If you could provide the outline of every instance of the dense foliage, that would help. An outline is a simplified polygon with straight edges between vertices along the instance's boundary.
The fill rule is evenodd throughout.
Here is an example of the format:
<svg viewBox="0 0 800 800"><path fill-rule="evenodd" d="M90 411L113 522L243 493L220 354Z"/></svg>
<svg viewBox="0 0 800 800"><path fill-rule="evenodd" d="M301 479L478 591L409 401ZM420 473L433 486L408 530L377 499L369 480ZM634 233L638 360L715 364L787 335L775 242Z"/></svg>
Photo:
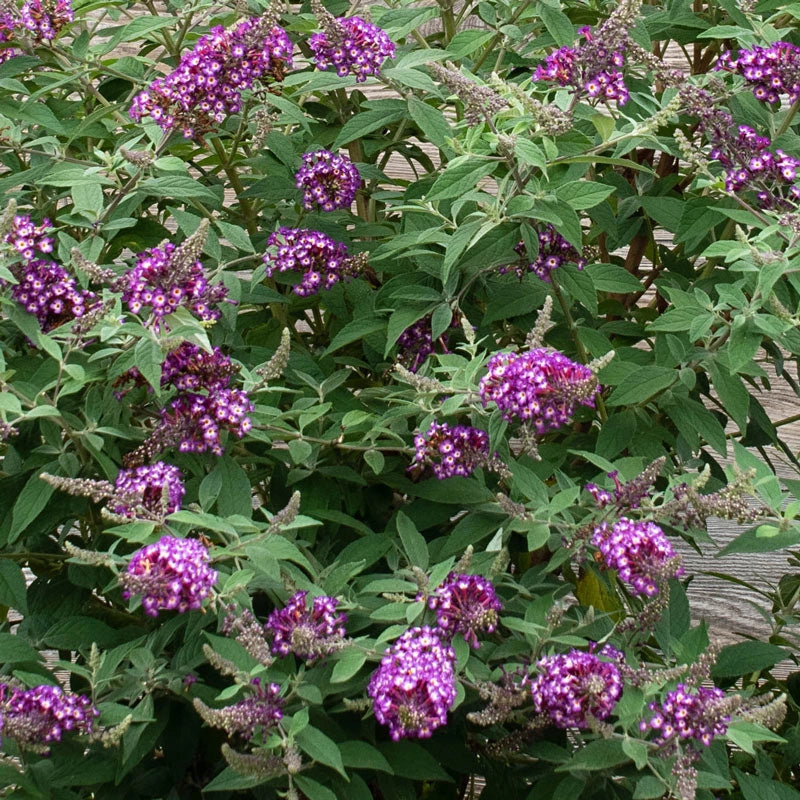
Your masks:
<svg viewBox="0 0 800 800"><path fill-rule="evenodd" d="M769 419L761 390L778 384L800 395L799 46L798 7L775 1L582 0L388 1L366 8L336 0L266 7L262 2L25 0L0 9L0 188L9 201L0 225L0 498L0 796L19 798L191 798L208 795L321 800L500 798L798 798L798 682L774 677L775 664L797 662L798 556L767 598L765 639L716 646L720 633L690 615L682 551L716 552L705 525L712 516L748 524L724 552L775 552L800 545L800 479L775 477L776 454L791 472L800 466L779 430L798 418Z"/></svg>

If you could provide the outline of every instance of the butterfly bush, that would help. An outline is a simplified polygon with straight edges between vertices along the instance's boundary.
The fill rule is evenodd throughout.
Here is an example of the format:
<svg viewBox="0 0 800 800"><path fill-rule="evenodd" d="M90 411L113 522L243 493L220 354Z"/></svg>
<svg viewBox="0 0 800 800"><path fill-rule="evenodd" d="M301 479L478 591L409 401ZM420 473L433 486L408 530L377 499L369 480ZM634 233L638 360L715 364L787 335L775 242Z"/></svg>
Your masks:
<svg viewBox="0 0 800 800"><path fill-rule="evenodd" d="M162 15L127 0L108 10L59 0L14 0L0 6L0 306L0 718L2 795L69 798L225 795L339 800L490 797L771 798L792 790L798 713L794 680L777 667L793 659L794 564L799 537L792 458L774 475L775 451L789 455L798 415L776 416L773 397L797 393L800 215L800 64L791 7L745 0L720 3L381 3L350 8L324 0L259 7L178 4ZM738 588L735 625L717 612L725 593L712 572ZM764 624L747 617L755 602Z"/></svg>

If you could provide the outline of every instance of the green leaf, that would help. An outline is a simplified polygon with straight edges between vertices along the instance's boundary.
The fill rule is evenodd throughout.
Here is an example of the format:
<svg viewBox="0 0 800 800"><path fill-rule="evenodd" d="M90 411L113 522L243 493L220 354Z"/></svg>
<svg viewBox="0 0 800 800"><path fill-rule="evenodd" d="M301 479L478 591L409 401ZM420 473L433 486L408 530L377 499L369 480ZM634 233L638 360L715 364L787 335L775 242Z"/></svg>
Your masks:
<svg viewBox="0 0 800 800"><path fill-rule="evenodd" d="M0 633L0 664L14 664L18 663L39 661L41 657L39 653L24 639L17 635L9 633Z"/></svg>
<svg viewBox="0 0 800 800"><path fill-rule="evenodd" d="M608 407L639 404L648 400L673 384L678 376L675 370L664 367L652 366L642 366L623 379L605 402Z"/></svg>
<svg viewBox="0 0 800 800"><path fill-rule="evenodd" d="M622 748L624 752L634 763L637 769L642 770L646 766L648 759L648 748L646 743L640 740L627 737L622 742Z"/></svg>
<svg viewBox="0 0 800 800"><path fill-rule="evenodd" d="M540 147L528 139L520 137L516 140L514 148L517 159L523 163L536 167L542 171L542 173L546 173L547 162L546 155Z"/></svg>
<svg viewBox="0 0 800 800"><path fill-rule="evenodd" d="M746 641L724 647L721 651L711 672L713 677L722 678L737 677L770 668L780 661L790 657L790 653L786 650L775 645L756 641Z"/></svg>
<svg viewBox="0 0 800 800"><path fill-rule="evenodd" d="M402 119L405 113L401 110L390 112L384 109L363 111L349 119L341 128L337 137L332 146L332 150L336 151L344 145L354 140L359 139L377 130L382 130L387 126Z"/></svg>
<svg viewBox="0 0 800 800"><path fill-rule="evenodd" d="M19 537L47 505L54 491L53 487L42 480L38 474L34 474L28 480L14 503L11 529L9 535L9 543L16 541Z"/></svg>
<svg viewBox="0 0 800 800"><path fill-rule="evenodd" d="M376 333L385 329L387 321L373 317L357 317L345 325L333 338L325 352L329 354L351 343L362 339L369 335Z"/></svg>
<svg viewBox="0 0 800 800"><path fill-rule="evenodd" d="M737 553L761 553L778 551L800 544L800 528L795 525L784 531L773 525L762 524L749 529L736 537L717 553L717 558Z"/></svg>
<svg viewBox="0 0 800 800"><path fill-rule="evenodd" d="M740 431L745 431L747 426L747 418L750 402L750 396L741 378L736 374L731 374L727 368L716 359L706 365L712 380L714 388L719 396L725 410L737 425Z"/></svg>
<svg viewBox="0 0 800 800"><path fill-rule="evenodd" d="M418 780L425 780L453 782L452 777L444 771L432 754L425 748L413 742L400 741L396 742L382 742L377 745L396 776Z"/></svg>
<svg viewBox="0 0 800 800"><path fill-rule="evenodd" d="M325 786L305 775L299 774L294 777L294 782L302 791L305 796L310 800L338 800L336 794Z"/></svg>
<svg viewBox="0 0 800 800"><path fill-rule="evenodd" d="M149 338L143 338L137 342L134 350L136 367L158 396L160 394L161 384L163 355L162 350L157 342Z"/></svg>
<svg viewBox="0 0 800 800"><path fill-rule="evenodd" d="M214 222L226 240L238 250L247 253L254 253L255 249L247 232L239 226L218 220Z"/></svg>
<svg viewBox="0 0 800 800"><path fill-rule="evenodd" d="M729 343L727 349L731 372L739 372L749 365L755 356L761 344L762 334L756 330L751 319L742 315L734 317Z"/></svg>
<svg viewBox="0 0 800 800"><path fill-rule="evenodd" d="M568 183L558 187L556 191L557 197L568 204L572 209L579 210L592 208L602 202L616 191L614 187L599 183L581 180Z"/></svg>
<svg viewBox="0 0 800 800"><path fill-rule="evenodd" d="M0 605L4 605L15 609L24 615L28 614L27 601L26 582L21 567L13 561L3 558L0 562Z"/></svg>
<svg viewBox="0 0 800 800"><path fill-rule="evenodd" d="M539 2L537 5L537 13L555 42L560 47L571 45L575 40L574 28L568 17L560 10L545 2Z"/></svg>
<svg viewBox="0 0 800 800"><path fill-rule="evenodd" d="M220 197L206 186L189 176L173 175L166 175L155 178L149 178L142 181L139 187L139 192L156 197L160 197L179 202L194 199L218 207Z"/></svg>
<svg viewBox="0 0 800 800"><path fill-rule="evenodd" d="M429 556L427 543L424 537L420 534L412 520L402 512L398 512L396 520L397 527L404 550L411 566L417 566L424 570L427 569L429 562Z"/></svg>
<svg viewBox="0 0 800 800"><path fill-rule="evenodd" d="M452 139L454 135L449 123L442 112L413 95L409 95L408 102L408 111L412 119L425 136L425 140L429 141L441 150L450 153L451 149L447 143L447 139Z"/></svg>
<svg viewBox="0 0 800 800"><path fill-rule="evenodd" d="M361 650L354 648L347 648L341 652L334 666L330 680L332 684L343 683L349 680L356 675L366 661L366 654Z"/></svg>
<svg viewBox="0 0 800 800"><path fill-rule="evenodd" d="M585 747L578 750L569 762L556 768L555 772L566 772L586 770L591 771L606 769L617 766L630 760L630 758L625 752L621 741L601 739L589 742Z"/></svg>
<svg viewBox="0 0 800 800"><path fill-rule="evenodd" d="M238 773L230 767L226 767L207 784L202 789L202 793L224 792L228 792L244 790L256 787L265 782L265 778L260 776L244 775Z"/></svg>
<svg viewBox="0 0 800 800"><path fill-rule="evenodd" d="M449 163L433 184L431 190L425 199L432 202L459 197L475 189L481 179L493 172L497 166L496 162L477 161L473 156L459 158Z"/></svg>
<svg viewBox="0 0 800 800"><path fill-rule="evenodd" d="M309 725L299 732L295 738L301 749L315 761L330 767L347 779L348 775L345 771L338 745L331 739L319 730Z"/></svg>
<svg viewBox="0 0 800 800"><path fill-rule="evenodd" d="M734 767L734 773L744 800L800 800L800 792L785 783L772 780L758 775L746 774Z"/></svg>
<svg viewBox="0 0 800 800"><path fill-rule="evenodd" d="M72 616L60 620L50 627L42 637L42 641L50 647L59 649L80 650L89 648L92 643L96 643L101 648L113 647L119 643L120 637L119 632L112 627L101 621L90 617Z"/></svg>
<svg viewBox="0 0 800 800"><path fill-rule="evenodd" d="M621 294L638 292L642 290L642 285L635 277L621 266L614 264L594 264L586 269L594 284L596 290Z"/></svg>
<svg viewBox="0 0 800 800"><path fill-rule="evenodd" d="M655 800L655 798L662 798L668 790L668 786L661 780L651 775L646 775L637 781L633 796L633 800Z"/></svg>
<svg viewBox="0 0 800 800"><path fill-rule="evenodd" d="M347 741L339 743L339 747L344 765L351 768L376 770L393 774L392 768L381 752L371 744L363 741Z"/></svg>

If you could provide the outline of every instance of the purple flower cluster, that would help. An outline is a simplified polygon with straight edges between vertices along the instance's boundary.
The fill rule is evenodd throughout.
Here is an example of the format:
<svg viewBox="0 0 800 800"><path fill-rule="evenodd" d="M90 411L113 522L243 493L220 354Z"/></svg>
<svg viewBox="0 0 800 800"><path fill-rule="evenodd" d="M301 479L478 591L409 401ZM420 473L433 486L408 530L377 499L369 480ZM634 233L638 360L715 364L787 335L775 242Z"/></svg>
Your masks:
<svg viewBox="0 0 800 800"><path fill-rule="evenodd" d="M193 539L181 539L170 536L163 536L157 542L147 545L134 553L124 574L119 577L123 587L123 596L126 600L135 595L142 595L142 607L148 615L155 617L160 610L175 610L182 614L191 609L199 609L217 580L217 572L209 567L209 553L202 543Z"/></svg>
<svg viewBox="0 0 800 800"><path fill-rule="evenodd" d="M655 743L659 745L669 744L679 740L690 740L709 746L715 736L720 736L726 733L730 716L720 709L720 705L725 696L723 691L715 687L700 687L694 690L680 683L675 689L667 694L662 704L650 703L648 708L654 712L649 720L642 720L639 727L643 733L649 729L656 732Z"/></svg>
<svg viewBox="0 0 800 800"><path fill-rule="evenodd" d="M180 451L201 453L209 450L216 455L222 455L221 431L226 430L241 438L253 427L248 414L255 409L246 392L235 388L217 388L208 395L188 393L177 396L161 413L161 426L160 437L167 441L177 443Z"/></svg>
<svg viewBox="0 0 800 800"><path fill-rule="evenodd" d="M550 282L550 272L567 263L575 263L578 269L583 269L588 261L562 236L555 229L551 224L547 224L544 230L538 233L539 251L534 261L528 262L526 258L526 248L523 240L515 246L515 251L524 259L524 263L509 267L505 266L500 269L501 275L513 270L521 280L526 272L531 272L545 282Z"/></svg>
<svg viewBox="0 0 800 800"><path fill-rule="evenodd" d="M434 352L434 345L432 335L432 319L431 314L423 317L403 331L397 340L398 352L398 361L410 371L416 373L430 354ZM447 353L447 335L443 334L437 341Z"/></svg>
<svg viewBox="0 0 800 800"><path fill-rule="evenodd" d="M263 255L263 261L267 267L267 275L271 277L276 272L302 272L302 281L293 287L293 291L302 298L315 294L322 288L329 289L339 281L346 280L353 275L352 264L346 245L335 241L319 231L281 227L269 236L267 246L274 249Z"/></svg>
<svg viewBox="0 0 800 800"><path fill-rule="evenodd" d="M253 86L254 82L268 75L280 81L287 67L292 67L292 45L285 31L264 18L250 18L240 23L230 31L219 25L197 41L192 51L183 55L177 68L166 76L157 78L148 88L137 95L131 105L130 116L137 121L147 114L165 131L180 127L185 138L196 138L224 121L227 116L240 111L242 103L241 92Z"/></svg>
<svg viewBox="0 0 800 800"><path fill-rule="evenodd" d="M132 313L139 314L149 309L157 327L161 325L163 317L174 312L182 305L187 306L203 321L215 321L221 316L220 311L213 306L227 297L227 289L221 284L211 285L206 278L202 263L195 259L187 263L180 255L182 251L170 242L138 254L136 264L122 279L123 285L122 299Z"/></svg>
<svg viewBox="0 0 800 800"><path fill-rule="evenodd" d="M589 717L604 721L612 712L622 693L623 683L619 670L615 664L603 660L594 653L572 650L567 654L549 656L540 660L537 665L539 673L531 682L531 695L536 712L549 718L556 727L564 729L572 727L587 728Z"/></svg>
<svg viewBox="0 0 800 800"><path fill-rule="evenodd" d="M228 386L231 378L238 370L229 357L224 354L219 347L214 347L210 354L197 345L184 341L178 348L168 354L162 366L161 386L171 385L180 391L195 392L204 389L210 393Z"/></svg>
<svg viewBox="0 0 800 800"><path fill-rule="evenodd" d="M4 237L3 241L8 244L26 261L31 261L41 256L48 256L53 252L54 241L46 232L51 229L51 220L44 218L41 225L35 225L29 215L23 214L14 217L11 229Z"/></svg>
<svg viewBox="0 0 800 800"><path fill-rule="evenodd" d="M591 541L592 545L598 548L607 568L616 570L620 579L630 586L631 595L654 597L668 579L682 575L683 571L673 547L661 528L653 522L631 520L623 517L611 527L605 521L595 528Z"/></svg>
<svg viewBox="0 0 800 800"><path fill-rule="evenodd" d="M84 316L95 297L94 293L79 287L74 278L55 262L39 259L35 259L22 264L12 265L10 269L19 282L11 288L12 297L24 307L26 311L36 316L42 330L47 332L68 322Z"/></svg>
<svg viewBox="0 0 800 800"><path fill-rule="evenodd" d="M608 101L615 100L620 105L625 104L630 96L621 71L625 64L624 52L620 49L612 50L594 37L590 27L582 27L578 32L586 38L586 44L581 44L575 47L565 46L548 55L544 63L538 66L533 75L533 79L554 82L561 86L571 86L578 92L583 92L591 98L600 98Z"/></svg>
<svg viewBox="0 0 800 800"><path fill-rule="evenodd" d="M5 43L13 42L16 24L14 17L11 13L0 11L0 64L4 63L20 53L19 51L10 47L4 47Z"/></svg>
<svg viewBox="0 0 800 800"><path fill-rule="evenodd" d="M438 627L442 634L451 638L458 633L462 634L471 647L478 649L477 632L491 633L496 629L499 613L502 607L492 584L488 579L475 575L451 573L429 598L428 607L436 611Z"/></svg>
<svg viewBox="0 0 800 800"><path fill-rule="evenodd" d="M49 41L54 40L64 26L72 22L74 18L71 0L26 0L22 6L20 12L22 25L31 34L35 41Z"/></svg>
<svg viewBox="0 0 800 800"><path fill-rule="evenodd" d="M95 717L100 715L88 696L65 693L59 686L41 685L26 690L0 683L0 727L4 734L14 739L21 747L30 746L39 748L52 742L60 742L64 732L91 733Z"/></svg>
<svg viewBox="0 0 800 800"><path fill-rule="evenodd" d="M572 361L561 353L544 348L535 348L521 353L500 352L492 356L487 365L489 371L480 381L479 390L483 405L495 402L504 419L512 421L515 417L532 424L538 434L559 428L570 421L578 405L594 407L594 398L598 391L596 378L588 367Z"/></svg>
<svg viewBox="0 0 800 800"><path fill-rule="evenodd" d="M452 428L446 423L438 423L434 421L425 435L419 434L414 437L415 451L414 459L409 467L409 471L421 470L430 465L435 476L440 480L455 476L468 476L477 468L484 466L489 462L489 437L485 431L473 427L459 425Z"/></svg>
<svg viewBox="0 0 800 800"><path fill-rule="evenodd" d="M141 498L139 504L154 515L163 516L176 512L180 507L185 490L179 469L175 466L160 461L130 469L124 469L119 472L115 481L115 488L120 494L135 495ZM130 517L136 517L135 508L125 502L112 507L112 511L117 514Z"/></svg>
<svg viewBox="0 0 800 800"><path fill-rule="evenodd" d="M722 52L715 69L736 72L744 77L748 83L753 84L753 93L756 99L774 104L779 102L781 93L786 93L790 103L794 103L800 96L800 48L788 42L778 41L766 47L754 46L752 50L740 49L736 58L730 51Z"/></svg>
<svg viewBox="0 0 800 800"><path fill-rule="evenodd" d="M381 28L358 17L354 16L332 20L326 27L326 31L312 35L309 41L309 46L313 53L316 67L321 70L326 70L332 66L340 77L350 74L355 75L357 82L364 82L369 75L377 74L386 58L395 57L395 46L388 36Z"/></svg>
<svg viewBox="0 0 800 800"><path fill-rule="evenodd" d="M710 153L711 158L717 160L726 168L725 179L725 190L734 193L747 190L755 191L761 208L786 207L794 208L800 198L800 188L795 183L800 167L800 161L777 148L774 153L768 149L771 143L768 137L760 136L749 126L739 125L736 136L714 134L711 139L716 141Z"/></svg>
<svg viewBox="0 0 800 800"><path fill-rule="evenodd" d="M282 708L283 704L280 694L281 686L276 683L262 684L259 678L253 678L250 684L253 688L253 694L233 705L219 711L220 721L225 721L223 726L230 735L237 734L248 740L252 739L259 730L263 733L274 727L283 717Z"/></svg>
<svg viewBox="0 0 800 800"><path fill-rule="evenodd" d="M292 652L299 658L312 662L335 651L343 641L346 634L344 625L347 619L345 614L336 612L338 601L334 598L326 596L315 597L310 610L306 603L307 591L298 591L288 602L285 608L272 611L265 625L265 629L273 634L271 649L275 655L285 656Z"/></svg>
<svg viewBox="0 0 800 800"><path fill-rule="evenodd" d="M296 174L296 186L303 191L303 207L310 211L317 209L328 212L340 209L349 209L361 184L361 179L357 169L347 157L323 149L303 154L302 159L303 165Z"/></svg>
<svg viewBox="0 0 800 800"><path fill-rule="evenodd" d="M374 713L378 722L388 726L391 738L396 741L402 738L429 738L435 729L446 723L448 711L456 700L455 653L429 626L410 628L385 652L380 665L371 677L367 691L373 702Z"/></svg>

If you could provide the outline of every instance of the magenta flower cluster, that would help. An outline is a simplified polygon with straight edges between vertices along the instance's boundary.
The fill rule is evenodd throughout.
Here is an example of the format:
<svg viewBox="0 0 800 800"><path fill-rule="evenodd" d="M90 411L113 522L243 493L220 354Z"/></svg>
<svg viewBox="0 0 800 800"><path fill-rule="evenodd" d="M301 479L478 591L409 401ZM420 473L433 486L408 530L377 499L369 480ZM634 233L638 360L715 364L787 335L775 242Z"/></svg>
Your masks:
<svg viewBox="0 0 800 800"><path fill-rule="evenodd" d="M348 158L327 150L322 149L303 154L302 159L303 165L296 174L296 186L303 191L303 207L310 211L318 209L328 212L340 209L349 209L361 184L361 179L357 169Z"/></svg>
<svg viewBox="0 0 800 800"><path fill-rule="evenodd" d="M47 257L53 252L54 242L47 232L51 229L50 219L45 218L39 226L35 225L30 216L25 214L15 216L10 230L4 237L3 241L7 244L11 245L18 255L27 262L43 256Z"/></svg>
<svg viewBox="0 0 800 800"><path fill-rule="evenodd" d="M768 137L760 136L749 126L739 125L735 137L728 135L721 138L715 135L711 138L718 140L710 152L710 158L717 160L726 168L725 185L726 191L734 193L749 190L755 191L761 208L794 207L800 198L800 188L795 183L800 165L800 161L777 148L774 153L768 149L771 143Z"/></svg>
<svg viewBox="0 0 800 800"><path fill-rule="evenodd" d="M163 536L156 542L145 546L134 553L125 572L119 577L123 588L123 596L126 600L135 595L142 595L142 607L148 615L155 617L160 610L174 610L180 613L200 608L203 601L217 581L217 572L209 567L209 552L202 543L193 539L181 539L170 536Z"/></svg>
<svg viewBox="0 0 800 800"><path fill-rule="evenodd" d="M307 605L307 591L299 591L290 598L284 609L272 611L265 625L265 629L273 635L271 650L275 655L285 656L291 653L308 662L312 662L335 651L346 636L345 624L347 620L346 615L337 611L338 602L334 597L322 596L314 597L311 608Z"/></svg>
<svg viewBox="0 0 800 800"><path fill-rule="evenodd" d="M533 262L527 261L525 244L522 240L515 246L515 250L526 262L512 266L504 266L500 269L501 275L513 270L521 280L526 272L531 272L545 282L550 282L550 273L554 270L567 263L574 263L578 269L582 269L586 266L587 261L576 248L567 241L551 224L547 224L544 229L538 233L539 251Z"/></svg>
<svg viewBox="0 0 800 800"><path fill-rule="evenodd" d="M188 263L179 255L181 251L170 241L138 254L135 266L122 277L122 299L133 314L151 314L156 327L162 327L164 317L175 312L179 306L186 306L203 321L210 322L217 320L222 313L214 305L226 298L228 290L221 284L211 285L206 278L202 264L198 259Z"/></svg>
<svg viewBox="0 0 800 800"><path fill-rule="evenodd" d="M415 451L414 458L408 470L413 471L423 469L429 466L437 479L441 480L455 476L468 476L477 468L484 466L489 462L489 437L485 431L473 427L458 425L452 428L446 423L438 423L434 421L426 433L416 435L414 439Z"/></svg>
<svg viewBox="0 0 800 800"><path fill-rule="evenodd" d="M766 47L754 46L751 50L741 49L735 58L729 50L722 53L715 69L735 72L743 76L752 87L755 98L772 104L779 103L781 93L786 93L790 103L794 103L800 96L800 48L788 42L778 41Z"/></svg>
<svg viewBox="0 0 800 800"><path fill-rule="evenodd" d="M484 408L489 402L495 402L505 420L519 419L531 424L539 435L561 427L570 421L578 405L594 407L594 399L598 389L595 377L588 367L572 361L562 353L544 348L535 348L521 353L501 352L492 356L487 365L488 373L480 380L479 391Z"/></svg>
<svg viewBox="0 0 800 800"><path fill-rule="evenodd" d="M491 581L478 575L459 574L451 572L443 582L430 597L428 601L428 607L436 611L438 629L446 637L451 638L457 634L462 634L470 646L477 649L479 645L477 632L490 633L495 631L498 621L498 615L502 607Z"/></svg>
<svg viewBox="0 0 800 800"><path fill-rule="evenodd" d="M254 82L268 76L281 80L286 68L291 68L293 47L285 31L261 18L249 18L230 30L217 26L199 39L192 50L182 56L177 68L166 76L158 78L134 98L129 114L137 122L148 114L165 132L179 126L186 138L195 138L210 130L241 109L243 90L251 88Z"/></svg>
<svg viewBox="0 0 800 800"><path fill-rule="evenodd" d="M423 317L404 330L399 337L397 342L398 350L398 361L412 372L416 373L434 349L432 334L432 321L431 314ZM438 340L446 350L446 337L442 336Z"/></svg>
<svg viewBox="0 0 800 800"><path fill-rule="evenodd" d="M309 41L309 46L314 55L315 66L322 71L333 66L340 77L353 74L358 82L363 82L370 76L379 72L385 59L395 57L395 46L386 33L379 27L356 16L336 19L325 32L312 35Z"/></svg>
<svg viewBox="0 0 800 800"><path fill-rule="evenodd" d="M14 17L11 13L0 11L0 64L4 63L20 53L20 51L10 47L3 46L14 41L14 36L16 24Z"/></svg>
<svg viewBox="0 0 800 800"><path fill-rule="evenodd" d="M39 747L54 742L61 742L64 732L92 733L94 719L100 714L88 696L64 692L59 686L41 685L28 689L23 689L3 683L0 687L0 728L4 734L12 738L22 747L29 746Z"/></svg>
<svg viewBox="0 0 800 800"><path fill-rule="evenodd" d="M554 82L563 87L571 86L578 92L583 92L591 98L617 101L619 105L625 104L630 96L621 70L626 64L623 50L612 50L595 41L591 27L582 27L578 32L586 38L587 45L569 46L562 47L547 56L544 63L538 66L533 75L533 79Z"/></svg>
<svg viewBox="0 0 800 800"><path fill-rule="evenodd" d="M537 664L538 673L531 683L531 695L536 713L548 717L557 728L587 728L589 717L604 721L612 712L622 693L623 683L620 672L616 665L590 652L572 650L568 653L544 657Z"/></svg>
<svg viewBox="0 0 800 800"><path fill-rule="evenodd" d="M251 680L250 684L253 694L224 710L225 728L229 734L237 734L249 740L255 736L257 731L266 732L275 726L283 717L282 707L283 703L280 693L281 687L276 683L270 683L263 685L260 679L256 677Z"/></svg>
<svg viewBox="0 0 800 800"><path fill-rule="evenodd" d="M161 385L165 387L170 385L183 392L195 392L203 389L210 392L225 388L229 385L231 378L238 370L229 357L224 354L219 347L214 347L210 353L198 346L184 341L178 348L168 354L162 366Z"/></svg>
<svg viewBox="0 0 800 800"><path fill-rule="evenodd" d="M598 548L607 568L616 570L620 579L630 587L631 595L654 597L667 580L684 574L672 545L660 527L653 522L632 520L623 517L611 527L604 521L594 529L591 541L592 545Z"/></svg>
<svg viewBox="0 0 800 800"><path fill-rule="evenodd" d="M74 18L71 0L27 0L22 5L20 13L22 25L35 41L53 41L64 26L72 22Z"/></svg>
<svg viewBox="0 0 800 800"><path fill-rule="evenodd" d="M653 713L649 720L642 720L639 726L642 733L651 730L656 732L655 743L659 745L668 745L679 740L697 742L708 747L715 736L720 736L726 733L730 716L719 710L719 706L725 697L724 692L716 687L700 687L695 690L681 683L675 689L667 694L662 704L650 703L649 708Z"/></svg>
<svg viewBox="0 0 800 800"><path fill-rule="evenodd" d="M313 230L281 227L270 235L267 242L268 250L263 257L269 278L276 272L302 272L301 282L293 287L293 291L302 298L315 294L322 288L329 289L340 281L346 280L352 276L351 262L346 245L335 241L323 233Z"/></svg>
<svg viewBox="0 0 800 800"><path fill-rule="evenodd" d="M448 711L456 700L455 654L452 648L441 640L437 633L428 626L410 628L385 652L380 665L371 677L367 691L373 702L374 713L378 722L388 726L391 738L396 741L402 738L429 738L434 730L446 723Z"/></svg>
<svg viewBox="0 0 800 800"><path fill-rule="evenodd" d="M154 515L163 516L176 512L180 507L185 490L179 469L175 466L159 461L152 464L139 466L135 468L120 470L115 481L115 487L119 493L137 495L140 499L139 504ZM136 517L136 509L127 503L119 503L110 509L115 513L123 516Z"/></svg>

